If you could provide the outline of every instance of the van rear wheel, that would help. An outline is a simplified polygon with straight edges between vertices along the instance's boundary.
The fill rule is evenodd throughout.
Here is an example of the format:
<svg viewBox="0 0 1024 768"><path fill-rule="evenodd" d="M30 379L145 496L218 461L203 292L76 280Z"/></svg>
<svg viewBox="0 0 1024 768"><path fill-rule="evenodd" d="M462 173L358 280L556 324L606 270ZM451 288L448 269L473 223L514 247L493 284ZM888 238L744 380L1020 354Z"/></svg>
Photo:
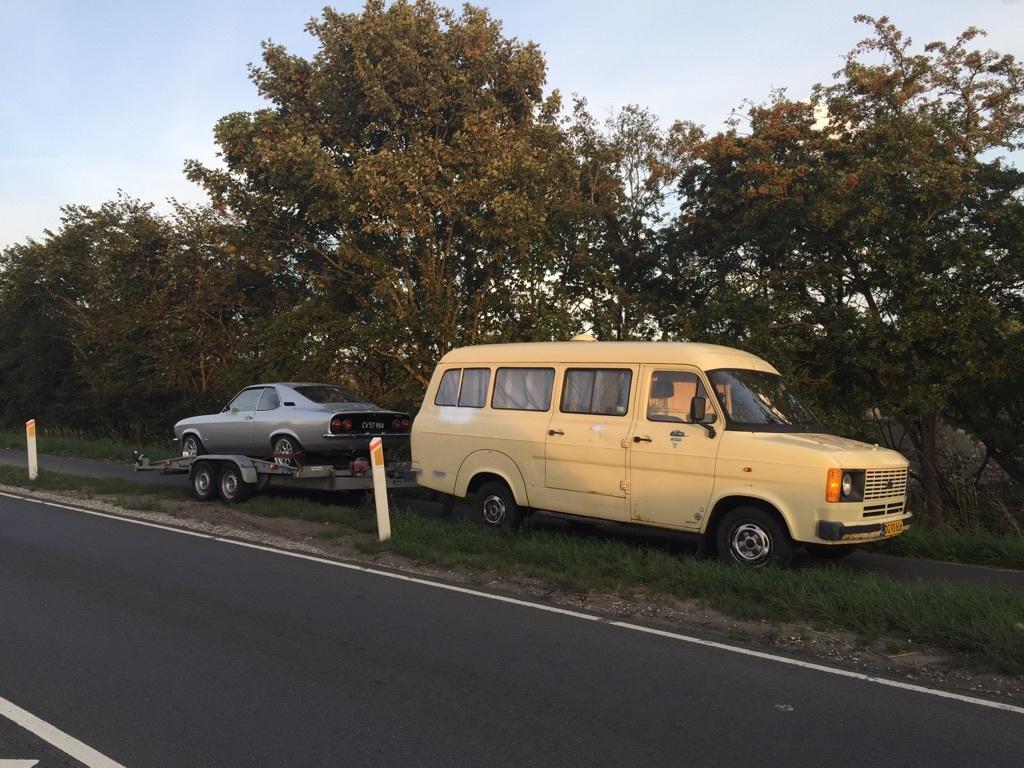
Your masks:
<svg viewBox="0 0 1024 768"><path fill-rule="evenodd" d="M508 530L520 527L524 518L524 511L515 500L510 488L504 482L495 480L483 483L476 491L473 498L473 520L489 527Z"/></svg>
<svg viewBox="0 0 1024 768"><path fill-rule="evenodd" d="M746 506L737 508L727 513L716 529L716 548L720 559L733 564L756 568L768 565L785 566L792 560L793 545L786 531L773 515L758 507Z"/></svg>

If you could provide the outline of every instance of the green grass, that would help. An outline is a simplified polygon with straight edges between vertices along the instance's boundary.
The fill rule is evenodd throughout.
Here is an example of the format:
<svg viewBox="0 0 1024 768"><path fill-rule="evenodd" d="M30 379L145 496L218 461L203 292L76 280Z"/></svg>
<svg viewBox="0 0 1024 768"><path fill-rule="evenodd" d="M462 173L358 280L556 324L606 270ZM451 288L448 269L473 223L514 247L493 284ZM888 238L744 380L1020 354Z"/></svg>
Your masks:
<svg viewBox="0 0 1024 768"><path fill-rule="evenodd" d="M829 566L751 571L685 555L674 555L656 547L610 539L595 539L557 531L527 528L507 536L467 523L423 518L396 505L392 515L394 539L380 545L369 535L376 531L375 513L368 505L355 508L303 497L264 495L232 509L266 517L289 517L330 525L317 538L347 538L368 554L389 551L423 563L461 569L472 574L494 574L535 578L553 586L573 590L667 598L694 599L708 607L742 619L809 623L827 629L852 631L868 642L879 640L889 647L931 646L941 649L966 666L1024 675L1024 633L1016 626L1024 622L1024 596L1004 589L982 588L952 583L904 582L881 576L857 574ZM115 497L134 509L158 510L161 500L188 497L187 489L157 488L119 479L89 478L44 471L32 484L21 467L0 466L0 483Z"/></svg>
<svg viewBox="0 0 1024 768"><path fill-rule="evenodd" d="M37 438L37 446L39 453L95 459L131 462L133 451L140 450L152 458L165 458L176 454L177 450L169 440L162 444L135 445L111 439L87 438L41 434ZM26 450L26 440L24 433L10 432L0 432L0 449Z"/></svg>
<svg viewBox="0 0 1024 768"><path fill-rule="evenodd" d="M982 531L965 533L952 528L916 523L905 534L874 544L869 550L898 556L921 558L950 562L985 565L1024 570L1024 535L1003 535Z"/></svg>
<svg viewBox="0 0 1024 768"><path fill-rule="evenodd" d="M182 499L191 497L187 487L177 488L158 487L116 478L88 477L41 470L36 481L29 481L26 468L12 465L0 465L0 483L43 490L72 492L90 495L135 495Z"/></svg>

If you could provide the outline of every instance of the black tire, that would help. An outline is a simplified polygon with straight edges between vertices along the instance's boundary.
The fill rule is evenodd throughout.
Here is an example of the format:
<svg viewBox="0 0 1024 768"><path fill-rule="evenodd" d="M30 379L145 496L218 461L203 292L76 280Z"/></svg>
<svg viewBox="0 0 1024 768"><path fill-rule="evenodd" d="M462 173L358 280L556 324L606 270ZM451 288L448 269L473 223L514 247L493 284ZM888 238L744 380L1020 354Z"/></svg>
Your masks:
<svg viewBox="0 0 1024 768"><path fill-rule="evenodd" d="M472 515L474 521L488 527L506 530L514 530L521 526L525 516L524 511L515 500L511 490L504 482L496 480L483 483L476 491L473 496Z"/></svg>
<svg viewBox="0 0 1024 768"><path fill-rule="evenodd" d="M859 547L851 544L841 545L804 544L803 546L811 557L824 560L838 560L846 557L857 551Z"/></svg>
<svg viewBox="0 0 1024 768"><path fill-rule="evenodd" d="M297 439L288 435L276 435L272 441L272 452L275 457L279 454L290 454L297 459L299 463L303 463L305 452L302 446ZM296 460L294 459L274 459L289 466L295 466Z"/></svg>
<svg viewBox="0 0 1024 768"><path fill-rule="evenodd" d="M252 494L252 486L245 482L239 469L234 463L226 463L221 471L218 486L220 498L227 503L237 503L245 501Z"/></svg>
<svg viewBox="0 0 1024 768"><path fill-rule="evenodd" d="M210 501L218 495L219 479L218 467L215 462L201 461L192 466L191 481L193 493L198 501Z"/></svg>
<svg viewBox="0 0 1024 768"><path fill-rule="evenodd" d="M716 547L719 558L725 562L746 567L785 566L791 561L794 547L786 530L772 514L759 507L737 507L727 513L716 529Z"/></svg>
<svg viewBox="0 0 1024 768"><path fill-rule="evenodd" d="M198 436L192 433L188 433L181 438L181 456L199 456L207 454L207 450Z"/></svg>

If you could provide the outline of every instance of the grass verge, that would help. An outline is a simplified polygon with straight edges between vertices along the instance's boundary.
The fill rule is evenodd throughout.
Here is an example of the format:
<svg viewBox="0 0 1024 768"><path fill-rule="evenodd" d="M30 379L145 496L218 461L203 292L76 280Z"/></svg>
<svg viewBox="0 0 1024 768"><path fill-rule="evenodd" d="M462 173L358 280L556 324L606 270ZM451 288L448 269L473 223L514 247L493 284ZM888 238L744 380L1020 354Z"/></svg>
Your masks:
<svg viewBox="0 0 1024 768"><path fill-rule="evenodd" d="M870 548L874 551L905 557L912 557L959 563L984 565L1024 570L1024 536L1000 535L983 531L966 533L947 527L932 526L915 521L915 525L902 535L879 542Z"/></svg>
<svg viewBox="0 0 1024 768"><path fill-rule="evenodd" d="M878 641L903 649L925 646L941 649L965 667L1024 675L1024 596L1007 590L946 583L902 582L881 576L858 574L831 567L750 571L688 556L673 555L655 547L621 541L589 538L563 532L528 528L511 535L501 535L468 523L429 519L398 508L393 513L394 538L381 546L370 535L375 529L374 512L368 508L352 508L306 498L262 496L233 509L267 517L287 517L334 525L333 535L353 542L366 553L391 552L424 563L461 569L473 573L529 577L566 589L649 597L690 599L737 618L783 622L805 622L821 628L852 631L867 642ZM188 496L184 489L156 488L126 481L88 478L46 472L34 483L28 482L23 469L0 466L0 483L97 495L130 495L130 506L155 512L163 500Z"/></svg>
<svg viewBox="0 0 1024 768"><path fill-rule="evenodd" d="M174 455L175 450L171 443L157 444L135 445L111 439L70 437L41 434L37 438L37 448L40 453L83 458L131 462L133 451L140 450L150 457L163 458ZM10 432L0 432L0 449L26 450L26 439L24 433Z"/></svg>

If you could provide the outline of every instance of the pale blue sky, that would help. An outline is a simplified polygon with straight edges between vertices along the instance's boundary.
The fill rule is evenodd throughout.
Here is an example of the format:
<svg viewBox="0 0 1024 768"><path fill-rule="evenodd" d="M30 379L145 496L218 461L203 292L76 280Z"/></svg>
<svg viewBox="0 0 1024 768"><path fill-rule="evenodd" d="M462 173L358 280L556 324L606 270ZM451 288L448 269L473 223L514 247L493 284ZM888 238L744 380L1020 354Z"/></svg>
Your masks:
<svg viewBox="0 0 1024 768"><path fill-rule="evenodd" d="M297 53L310 54L314 46L302 25L325 4L316 0L202 0L156 3L71 0L0 0L0 247L34 237L59 223L59 206L71 203L97 205L115 196L118 189L147 200L202 200L202 193L182 177L183 159L215 160L212 126L224 113L260 107L245 64L258 61L260 40L270 38ZM794 97L806 96L813 82L829 80L847 50L867 33L851 19L857 12L889 16L918 43L951 38L969 24L988 30L987 45L1024 59L1024 4L1019 0L810 0L689 2L684 0L576 1L495 0L485 4L504 23L506 34L539 43L548 60L548 87L586 96L598 116L632 102L648 107L666 122L686 118L719 129L730 110L744 99L764 100L772 87L786 87ZM334 2L338 10L359 10L362 2Z"/></svg>

